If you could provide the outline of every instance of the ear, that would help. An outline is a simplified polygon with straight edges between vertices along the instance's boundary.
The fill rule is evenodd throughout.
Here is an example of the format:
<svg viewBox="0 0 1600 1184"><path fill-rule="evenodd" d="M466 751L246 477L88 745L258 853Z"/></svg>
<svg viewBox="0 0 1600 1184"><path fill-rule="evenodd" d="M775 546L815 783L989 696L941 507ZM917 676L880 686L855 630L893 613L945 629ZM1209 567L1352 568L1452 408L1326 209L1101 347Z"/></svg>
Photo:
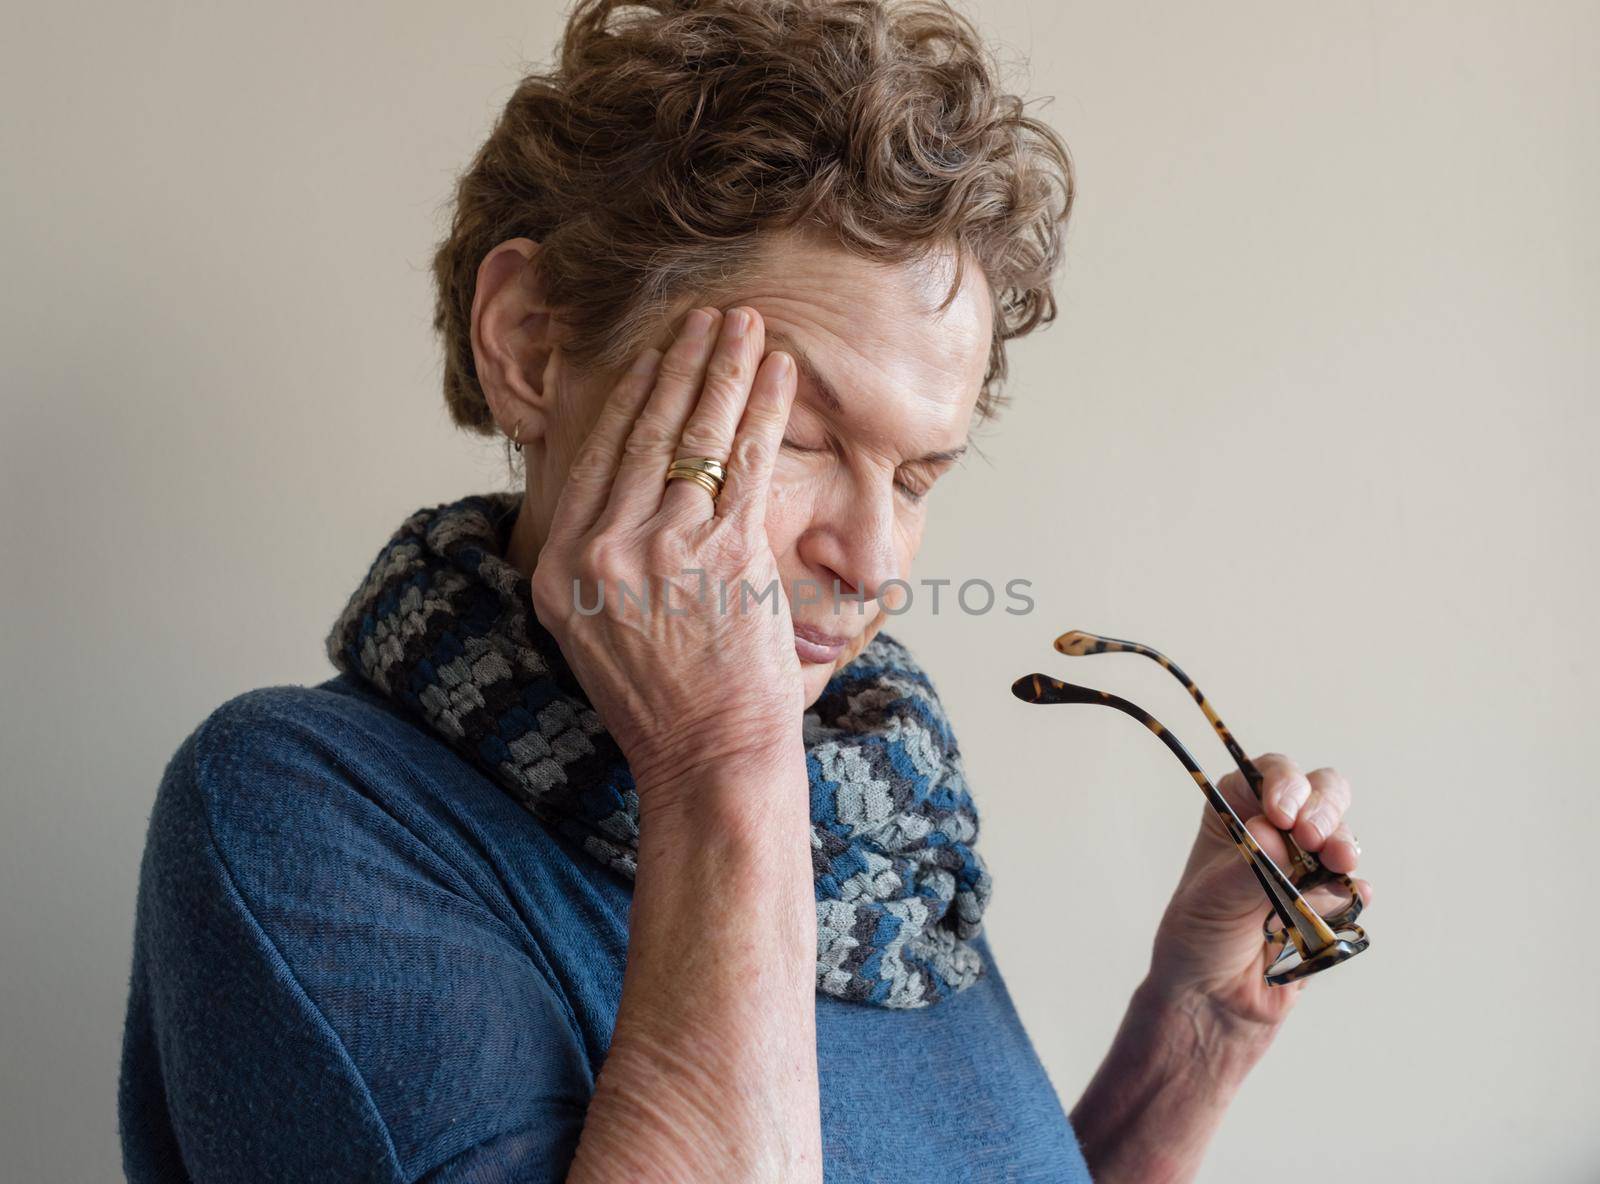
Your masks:
<svg viewBox="0 0 1600 1184"><path fill-rule="evenodd" d="M500 243L485 256L478 269L471 313L471 339L477 375L494 419L504 433L525 444L543 437L548 427L554 391L546 389L545 370L555 346L556 323L530 265L539 245L528 238L513 238Z"/></svg>

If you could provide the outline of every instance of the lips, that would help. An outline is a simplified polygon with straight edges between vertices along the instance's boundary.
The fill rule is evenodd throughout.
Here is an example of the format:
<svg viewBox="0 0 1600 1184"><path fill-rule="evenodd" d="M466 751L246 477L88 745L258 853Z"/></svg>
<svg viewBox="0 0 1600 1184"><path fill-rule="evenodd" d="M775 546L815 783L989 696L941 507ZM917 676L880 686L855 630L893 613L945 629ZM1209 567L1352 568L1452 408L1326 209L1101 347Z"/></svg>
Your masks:
<svg viewBox="0 0 1600 1184"><path fill-rule="evenodd" d="M796 623L794 627L797 654L804 661L816 663L830 663L836 660L850 643L853 638L836 636L810 626Z"/></svg>

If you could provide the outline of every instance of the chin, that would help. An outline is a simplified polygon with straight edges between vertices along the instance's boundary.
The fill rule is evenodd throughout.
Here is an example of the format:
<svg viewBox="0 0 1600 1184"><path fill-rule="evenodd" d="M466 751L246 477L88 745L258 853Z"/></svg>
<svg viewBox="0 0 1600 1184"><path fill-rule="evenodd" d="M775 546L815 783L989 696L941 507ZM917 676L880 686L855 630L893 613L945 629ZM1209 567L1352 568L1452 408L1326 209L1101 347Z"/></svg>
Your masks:
<svg viewBox="0 0 1600 1184"><path fill-rule="evenodd" d="M802 669L805 698L805 710L810 710L821 695L837 668L837 664L829 666L805 664Z"/></svg>
<svg viewBox="0 0 1600 1184"><path fill-rule="evenodd" d="M802 674L806 696L806 709L810 709L834 675L857 657L866 647L881 626L881 620L872 624L861 636L834 661L826 665L802 662Z"/></svg>

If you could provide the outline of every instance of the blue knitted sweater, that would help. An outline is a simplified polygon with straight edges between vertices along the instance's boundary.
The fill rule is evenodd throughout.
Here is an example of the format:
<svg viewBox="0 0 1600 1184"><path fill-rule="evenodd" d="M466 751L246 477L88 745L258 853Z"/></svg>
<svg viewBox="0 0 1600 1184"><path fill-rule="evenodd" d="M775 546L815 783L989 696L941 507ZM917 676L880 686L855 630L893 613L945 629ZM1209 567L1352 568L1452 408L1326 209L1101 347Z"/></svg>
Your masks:
<svg viewBox="0 0 1600 1184"><path fill-rule="evenodd" d="M119 1099L125 1169L130 1181L559 1181L565 1178L620 1002L632 884L535 819L499 787L369 689L342 675L316 687L276 687L246 693L221 706L185 740L165 771L151 820L141 875ZM985 939L977 939L989 974L933 1008L897 1010L817 997L817 1027L826 1181L1080 1182L1089 1178L1062 1106L1020 1022Z"/></svg>

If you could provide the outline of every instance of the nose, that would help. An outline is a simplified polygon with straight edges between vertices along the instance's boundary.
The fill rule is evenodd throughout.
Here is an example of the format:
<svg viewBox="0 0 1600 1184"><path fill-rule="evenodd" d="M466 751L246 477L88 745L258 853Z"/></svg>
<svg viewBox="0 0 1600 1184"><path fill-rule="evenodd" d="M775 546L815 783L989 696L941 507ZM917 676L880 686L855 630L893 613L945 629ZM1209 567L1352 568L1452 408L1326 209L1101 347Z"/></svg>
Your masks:
<svg viewBox="0 0 1600 1184"><path fill-rule="evenodd" d="M821 585L818 601L833 606L836 579L842 607L848 607L851 600L860 600L865 607L880 597L889 581L901 578L899 549L896 540L896 520L892 485L885 494L854 485L849 496L835 496L816 506L813 519L798 541L797 552L812 577Z"/></svg>

